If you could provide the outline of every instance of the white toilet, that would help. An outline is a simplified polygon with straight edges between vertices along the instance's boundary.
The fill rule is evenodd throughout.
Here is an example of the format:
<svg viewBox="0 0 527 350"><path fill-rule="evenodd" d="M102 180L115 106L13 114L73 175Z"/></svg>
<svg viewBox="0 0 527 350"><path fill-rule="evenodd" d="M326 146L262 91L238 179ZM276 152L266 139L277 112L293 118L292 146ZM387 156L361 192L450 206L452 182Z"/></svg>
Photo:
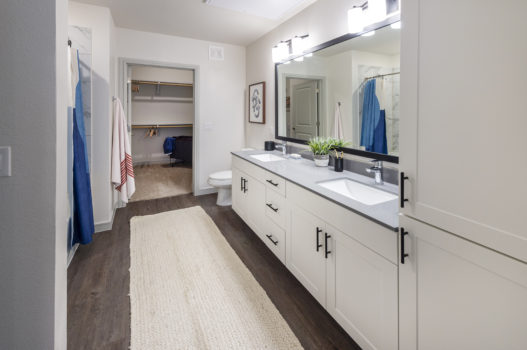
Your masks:
<svg viewBox="0 0 527 350"><path fill-rule="evenodd" d="M213 173L209 176L208 183L212 186L218 188L217 206L228 206L232 204L231 190L232 180L232 173L231 169L226 171L222 171Z"/></svg>

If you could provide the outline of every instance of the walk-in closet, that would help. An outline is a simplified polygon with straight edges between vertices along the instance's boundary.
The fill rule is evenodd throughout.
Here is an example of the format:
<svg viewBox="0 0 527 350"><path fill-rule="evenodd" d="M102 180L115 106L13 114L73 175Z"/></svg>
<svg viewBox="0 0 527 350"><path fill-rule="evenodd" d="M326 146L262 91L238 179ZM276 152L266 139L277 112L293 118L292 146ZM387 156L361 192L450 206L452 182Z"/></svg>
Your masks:
<svg viewBox="0 0 527 350"><path fill-rule="evenodd" d="M129 91L128 108L131 124L131 143L136 185L136 191L130 201L135 201L174 196L192 192L193 129L194 121L194 71L189 69L182 69L158 67L143 65L130 65L128 71L128 83Z"/></svg>

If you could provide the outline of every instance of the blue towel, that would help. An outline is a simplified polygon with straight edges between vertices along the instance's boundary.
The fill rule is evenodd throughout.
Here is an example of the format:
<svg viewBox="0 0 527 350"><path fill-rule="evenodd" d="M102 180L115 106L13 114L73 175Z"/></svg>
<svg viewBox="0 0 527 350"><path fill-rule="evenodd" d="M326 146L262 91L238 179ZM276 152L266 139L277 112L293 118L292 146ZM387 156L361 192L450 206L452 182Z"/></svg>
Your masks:
<svg viewBox="0 0 527 350"><path fill-rule="evenodd" d="M172 153L175 146L175 137L167 137L164 142L163 146L164 154L168 154Z"/></svg>
<svg viewBox="0 0 527 350"><path fill-rule="evenodd" d="M84 118L82 100L81 82L80 78L75 90L75 107L73 111L73 183L74 208L73 229L73 244L77 243L86 244L91 242L94 231L94 223L89 164L87 156L86 137L84 125Z"/></svg>
<svg viewBox="0 0 527 350"><path fill-rule="evenodd" d="M385 110L380 110L380 117L378 122L375 128L374 135L374 140L373 144L372 151L377 153L388 154L387 148L386 125L386 117Z"/></svg>
<svg viewBox="0 0 527 350"><path fill-rule="evenodd" d="M373 151L374 140L375 134L375 130L380 118L380 107L378 99L375 93L376 87L376 83L375 78L367 82L365 87L363 104L362 115L362 124L360 145L365 147L366 151Z"/></svg>

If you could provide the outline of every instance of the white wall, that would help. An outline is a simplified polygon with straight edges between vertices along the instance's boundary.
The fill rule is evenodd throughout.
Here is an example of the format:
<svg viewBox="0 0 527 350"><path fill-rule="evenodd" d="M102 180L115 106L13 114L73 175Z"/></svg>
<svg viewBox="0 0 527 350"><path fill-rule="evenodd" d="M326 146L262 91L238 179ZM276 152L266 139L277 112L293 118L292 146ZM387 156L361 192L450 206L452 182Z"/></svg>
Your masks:
<svg viewBox="0 0 527 350"><path fill-rule="evenodd" d="M68 211L64 206L67 201L66 184L66 88L65 90L67 39L66 12L67 0L29 0L24 2L10 1L0 2L0 68L0 146L12 146L12 177L0 177L0 315L0 348L21 350L44 349L66 349L66 259L67 241L66 222Z"/></svg>
<svg viewBox="0 0 527 350"><path fill-rule="evenodd" d="M213 172L230 168L230 151L239 150L243 145L244 136L243 129L245 113L244 94L246 83L245 68L245 47L214 43L191 39L117 28L117 39L116 44L117 56L130 59L163 62L171 65L178 64L199 66L198 90L196 92L197 113L196 118L199 135L199 142L197 152L198 168L198 191L206 191L211 188L207 183L208 175ZM225 47L225 61L209 61L208 54L209 44L218 45Z"/></svg>
<svg viewBox="0 0 527 350"><path fill-rule="evenodd" d="M272 61L271 50L279 41L289 39L297 35L309 34L309 47L317 45L347 33L347 10L354 5L360 5L364 2L360 0L318 0L318 1L247 47L247 85L261 81L266 81L266 124L262 125L245 122L246 134L246 146L262 149L265 140L274 140L275 111L274 106L274 65Z"/></svg>
<svg viewBox="0 0 527 350"><path fill-rule="evenodd" d="M111 222L114 208L114 204L110 179L110 173L112 125L112 107L111 98L115 93L116 81L115 54L112 40L115 34L112 16L108 8L83 4L74 2L69 2L69 24L90 28L92 32L92 133L93 137L91 179L94 215L96 230L100 227L107 228L107 224Z"/></svg>

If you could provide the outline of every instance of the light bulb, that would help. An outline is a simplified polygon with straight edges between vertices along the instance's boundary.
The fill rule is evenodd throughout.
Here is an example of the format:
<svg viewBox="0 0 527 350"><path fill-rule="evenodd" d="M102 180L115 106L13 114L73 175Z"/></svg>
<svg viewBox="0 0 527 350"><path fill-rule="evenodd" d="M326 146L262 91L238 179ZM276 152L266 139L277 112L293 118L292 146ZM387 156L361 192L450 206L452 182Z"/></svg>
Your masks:
<svg viewBox="0 0 527 350"><path fill-rule="evenodd" d="M274 46L272 49L272 57L273 63L277 63L281 61L280 56L280 54L278 46Z"/></svg>
<svg viewBox="0 0 527 350"><path fill-rule="evenodd" d="M367 9L369 19L371 23L376 23L381 21L385 19L387 14L386 13L387 9L386 8L386 0L368 0L368 11Z"/></svg>
<svg viewBox="0 0 527 350"><path fill-rule="evenodd" d="M353 34L358 33L364 30L364 16L363 11L361 7L354 7L348 10L348 31Z"/></svg>

